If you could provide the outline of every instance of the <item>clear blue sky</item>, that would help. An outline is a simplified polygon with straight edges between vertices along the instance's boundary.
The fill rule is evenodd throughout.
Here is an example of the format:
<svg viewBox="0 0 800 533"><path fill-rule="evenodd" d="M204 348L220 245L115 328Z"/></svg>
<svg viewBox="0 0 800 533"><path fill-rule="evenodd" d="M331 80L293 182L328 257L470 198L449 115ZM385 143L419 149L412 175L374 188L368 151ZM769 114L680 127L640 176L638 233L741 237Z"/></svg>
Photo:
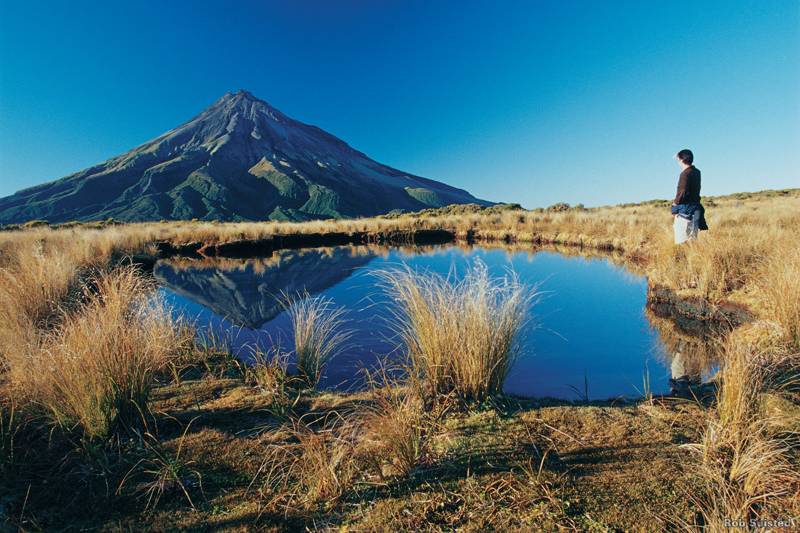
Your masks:
<svg viewBox="0 0 800 533"><path fill-rule="evenodd" d="M123 152L191 118L225 92L245 88L295 118L324 128L382 163L465 188L479 197L534 207L562 201L592 205L671 197L679 170L672 156L679 148L692 147L704 176L704 194L800 186L800 1L534 1L504 2L368 1L184 2L172 1L110 2L0 1L0 196L74 172Z"/></svg>

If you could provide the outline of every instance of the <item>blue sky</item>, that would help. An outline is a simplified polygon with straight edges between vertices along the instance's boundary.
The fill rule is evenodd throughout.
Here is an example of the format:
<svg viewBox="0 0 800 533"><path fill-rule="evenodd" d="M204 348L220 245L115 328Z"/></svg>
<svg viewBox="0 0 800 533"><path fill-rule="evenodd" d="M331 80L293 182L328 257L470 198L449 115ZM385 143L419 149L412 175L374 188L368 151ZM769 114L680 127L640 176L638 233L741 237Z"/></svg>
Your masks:
<svg viewBox="0 0 800 533"><path fill-rule="evenodd" d="M800 3L796 0L740 1L571 1L445 2L401 0L254 2L49 2L0 0L0 196L74 172L123 152L191 118L225 92L245 88L295 118L324 128L382 163L461 187L482 198L534 207L561 201L594 205L672 197L679 168L671 156L680 148L692 147L704 179L704 195L800 185Z"/></svg>

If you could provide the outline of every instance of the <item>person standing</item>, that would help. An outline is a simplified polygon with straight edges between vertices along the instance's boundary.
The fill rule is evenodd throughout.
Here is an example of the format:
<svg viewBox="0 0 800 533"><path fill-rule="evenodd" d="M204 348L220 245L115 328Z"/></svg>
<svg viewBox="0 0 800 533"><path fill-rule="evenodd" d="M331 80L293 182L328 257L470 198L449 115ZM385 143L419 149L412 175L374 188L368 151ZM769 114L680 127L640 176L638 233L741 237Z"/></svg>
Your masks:
<svg viewBox="0 0 800 533"><path fill-rule="evenodd" d="M694 165L694 157L692 151L688 149L682 149L675 156L682 168L677 187L677 192L671 210L674 217L673 227L675 243L680 244L697 238L698 231L708 229L705 219L705 210L700 202L701 172Z"/></svg>

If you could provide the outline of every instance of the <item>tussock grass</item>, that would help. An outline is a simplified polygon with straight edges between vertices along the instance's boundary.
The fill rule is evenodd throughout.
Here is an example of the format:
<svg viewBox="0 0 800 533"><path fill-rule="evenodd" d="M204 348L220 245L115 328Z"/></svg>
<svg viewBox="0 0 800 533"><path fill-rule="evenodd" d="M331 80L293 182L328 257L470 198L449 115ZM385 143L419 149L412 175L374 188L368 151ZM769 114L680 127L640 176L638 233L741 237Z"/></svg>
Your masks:
<svg viewBox="0 0 800 533"><path fill-rule="evenodd" d="M441 398L433 405L425 401L423 385L411 369L401 369L402 378L393 378L383 366L378 373L366 375L371 394L371 403L364 408L359 420L360 432L357 452L365 467L382 481L392 477L406 477L430 457L433 437L439 432L442 419L449 409L448 403Z"/></svg>
<svg viewBox="0 0 800 533"><path fill-rule="evenodd" d="M534 294L511 273L501 279L491 278L484 263L476 262L461 281L431 273L418 273L407 269L386 271L379 274L380 280L397 302L396 328L407 349L412 370L430 389L435 396L455 393L464 400L480 402L490 396L501 392L503 383L517 355L519 347L518 338Z"/></svg>
<svg viewBox="0 0 800 533"><path fill-rule="evenodd" d="M47 253L41 243L35 243L17 254L11 263L1 270L2 282L1 286L2 308L8 315L11 309L23 315L37 327L46 326L54 313L69 293L76 280L76 266L69 258L57 253Z"/></svg>
<svg viewBox="0 0 800 533"><path fill-rule="evenodd" d="M423 403L420 399L399 394L395 391L390 391L386 394L378 396L376 406L369 410L364 421L366 428L359 452L370 470L382 480L389 476L407 477L424 459L429 452L431 434L433 430L432 417L425 412Z"/></svg>
<svg viewBox="0 0 800 533"><path fill-rule="evenodd" d="M121 269L98 277L94 282L96 292L86 294L86 304L74 312L64 314L57 328L43 333L35 341L6 354L10 384L16 393L34 403L43 406L57 424L67 428L79 427L82 434L89 439L106 438L117 427L134 425L147 411L147 403L155 374L165 369L168 364L186 345L188 339L182 338L164 305L151 295L151 286L131 269Z"/></svg>
<svg viewBox="0 0 800 533"><path fill-rule="evenodd" d="M710 410L690 470L699 474L702 489L692 494L709 530L721 529L722 518L777 517L776 508L790 504L798 486L796 470L797 442L791 426L765 409L766 400L777 396L796 405L797 368L800 274L800 190L792 190L706 199L711 232L702 232L698 241L679 247L672 245L671 218L664 202L582 209L541 210L449 208L393 217L300 223L244 223L182 222L127 224L68 224L58 228L39 224L0 233L0 388L6 396L0 403L0 459L7 461L24 440L29 411L45 412L50 420L96 442L145 415L155 374L176 360L187 339L158 303L150 301L148 285L130 271L114 271L125 255L155 255L155 241L212 243L293 234L359 231L373 233L443 228L463 239L524 243L549 243L615 250L629 267L682 296L700 296L713 304L730 300L750 307L758 323L731 334L723 359L718 403ZM499 391L515 355L515 338L530 296L511 281L494 282L473 271L469 283L405 272L386 282L401 300L400 330L413 364L409 383L374 392L370 405L340 427L316 427L296 420L283 363L267 358L242 374L224 371L277 398L271 405L283 415L269 440L259 482L268 504L278 503L282 510L331 508L361 485L394 487L394 481L426 467L439 415L430 410L452 396L476 402ZM339 325L319 328L336 311L330 303L308 302L313 308L296 308L295 352L309 354L302 373L315 385L326 361L341 348ZM146 465L143 497L182 492L191 506L192 461L190 457L154 454ZM519 485L490 494L480 485L452 498L470 514L518 499L522 514L534 497ZM304 397L298 412L317 394L297 389ZM287 423L292 424L288 443L280 442Z"/></svg>
<svg viewBox="0 0 800 533"><path fill-rule="evenodd" d="M688 446L698 454L698 462L689 467L698 472L701 482L701 492L690 494L702 514L704 531L729 531L726 520L776 519L776 512L786 512L773 506L775 501L785 501L800 488L800 475L792 461L793 449L791 438L781 434L763 410L764 395L774 391L774 373L787 371L774 356L775 351L783 351L782 346L755 347L743 336L732 335L726 343L716 408L709 416L706 429L700 443ZM797 366L790 370L797 380Z"/></svg>
<svg viewBox="0 0 800 533"><path fill-rule="evenodd" d="M274 395L280 395L285 389L289 381L288 370L288 355L277 350L266 352L260 349L256 349L252 351L250 364L242 365L243 378L245 383L259 389L267 394Z"/></svg>
<svg viewBox="0 0 800 533"><path fill-rule="evenodd" d="M313 297L306 293L302 293L293 298L284 294L284 304L290 319L293 334L295 361L299 376L313 388L317 385L324 367L329 360L334 357L352 335L351 331L343 329L345 309L335 307L332 300L321 296Z"/></svg>
<svg viewBox="0 0 800 533"><path fill-rule="evenodd" d="M436 415L426 411L424 403L406 388L394 384L372 390L372 402L359 411L348 414L337 413L317 428L300 420L294 421L287 441L267 446L262 463L251 484L258 486L265 510L288 513L303 509L313 509L320 505L331 506L353 492L359 484L388 485L391 480L408 476L425 461L431 449L431 440L437 429Z"/></svg>
<svg viewBox="0 0 800 533"><path fill-rule="evenodd" d="M251 363L242 366L244 382L249 385L255 387L271 399L269 410L271 414L282 419L288 419L293 413L293 408L300 399L301 389L295 385L302 384L303 380L288 374L288 354L282 352L277 349L267 352L257 349L253 351Z"/></svg>
<svg viewBox="0 0 800 533"><path fill-rule="evenodd" d="M265 457L251 485L257 484L266 509L288 510L299 508L310 508L321 502L332 503L339 499L350 489L356 478L358 471L354 456L354 444L351 435L331 429L316 431L299 422L291 429L292 442L270 445L265 452Z"/></svg>
<svg viewBox="0 0 800 533"><path fill-rule="evenodd" d="M194 467L194 461L183 458L183 450L187 434L191 426L191 421L186 427L180 438L175 451L165 449L154 435L148 432L143 440L146 455L134 464L121 481L116 491L118 495L127 490L127 485L138 480L133 490L136 495L145 500L145 510L151 510L157 507L163 497L179 493L184 497L191 508L195 510L195 505L189 492L196 486L202 494L202 473Z"/></svg>
<svg viewBox="0 0 800 533"><path fill-rule="evenodd" d="M782 246L776 250L765 260L759 273L758 292L760 299L765 310L765 316L783 326L786 339L795 351L800 351L800 247L796 241L792 247L787 241L786 246Z"/></svg>
<svg viewBox="0 0 800 533"><path fill-rule="evenodd" d="M76 290L80 290L77 286L77 272L74 264L60 254L46 254L41 246L35 244L21 250L4 268L0 268L0 371L7 357L22 345L36 341L36 337L39 331L52 326L62 316L61 308L68 303L68 295Z"/></svg>

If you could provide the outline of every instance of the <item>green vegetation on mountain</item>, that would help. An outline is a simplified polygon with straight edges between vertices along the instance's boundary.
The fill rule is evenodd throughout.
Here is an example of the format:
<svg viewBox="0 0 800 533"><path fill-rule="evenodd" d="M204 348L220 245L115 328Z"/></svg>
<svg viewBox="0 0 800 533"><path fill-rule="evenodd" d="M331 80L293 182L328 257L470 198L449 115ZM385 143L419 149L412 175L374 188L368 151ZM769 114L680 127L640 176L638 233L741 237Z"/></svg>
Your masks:
<svg viewBox="0 0 800 533"><path fill-rule="evenodd" d="M465 191L442 183L405 173L377 162L321 129L296 121L244 90L234 94L228 93L190 121L126 153L62 179L23 190L0 200L0 224L15 224L37 219L53 223L103 220L110 217L126 222L191 219L233 221L296 220L350 218L380 215L396 209L413 211L455 203L488 203L475 198Z"/></svg>

